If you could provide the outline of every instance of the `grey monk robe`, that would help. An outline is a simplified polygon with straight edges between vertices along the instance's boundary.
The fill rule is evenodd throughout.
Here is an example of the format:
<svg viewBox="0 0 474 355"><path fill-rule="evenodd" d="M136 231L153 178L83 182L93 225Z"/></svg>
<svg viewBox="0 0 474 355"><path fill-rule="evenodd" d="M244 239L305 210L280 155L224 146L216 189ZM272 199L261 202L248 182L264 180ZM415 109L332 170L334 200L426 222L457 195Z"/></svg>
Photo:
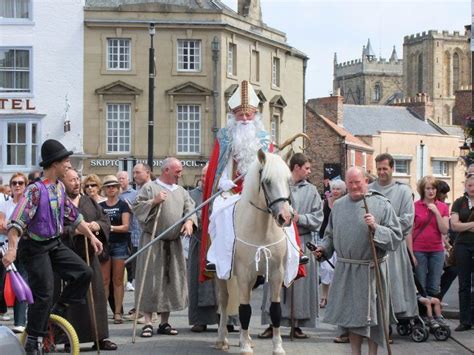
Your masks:
<svg viewBox="0 0 474 355"><path fill-rule="evenodd" d="M305 180L290 185L292 206L299 215L297 226L301 242L300 248L309 256L310 261L306 266L307 276L297 280L288 288L283 288L281 292L281 304L282 314L281 325L291 327L291 302L293 293L294 300L293 305L294 327L308 327L312 328L316 326L318 292L318 286L317 263L315 259L305 246L306 242L313 240L313 234L318 231L323 220L322 204L320 196L315 186ZM271 320L269 310L271 304L269 288L269 284L265 284L262 308L262 324L271 324Z"/></svg>
<svg viewBox="0 0 474 355"><path fill-rule="evenodd" d="M335 201L322 243L325 253L329 259L336 250L338 259L335 269L334 278L330 290L324 321L341 327L337 328L343 332L348 330L356 334L368 337L381 346L385 344L381 314L377 308L375 271L372 264L373 260L368 235L368 227L364 220L364 205L362 200L354 201L347 195ZM383 295L379 295L385 308L386 319L389 320L389 288L387 276L388 265L386 261L387 251L396 249L402 240L400 224L394 210L386 198L373 192L367 199L369 211L375 218L376 226L374 239L381 272Z"/></svg>
<svg viewBox="0 0 474 355"><path fill-rule="evenodd" d="M416 297L416 290L413 273L405 240L407 235L411 232L414 220L414 206L411 189L408 185L397 182L393 182L386 186L382 186L376 181L368 187L381 193L388 198L397 215L402 229L403 241L396 250L388 252L388 263L390 279L390 295L393 308L397 318L408 317L412 317L418 314L418 309Z"/></svg>
<svg viewBox="0 0 474 355"><path fill-rule="evenodd" d="M199 283L200 245L202 231L199 227L194 233L190 240L188 260L188 275L189 297L188 319L190 325L209 325L218 324L216 291L215 278ZM201 186L189 192L196 205L201 204L203 192ZM201 210L197 212L199 220L201 222Z"/></svg>
<svg viewBox="0 0 474 355"><path fill-rule="evenodd" d="M186 265L180 235L181 223L168 233L163 240L156 242L152 247L151 255L146 274L144 269L146 257L148 250L140 254L137 259L136 278L136 290L140 289L141 282L145 282L143 295L139 309L147 313L156 312L165 312L178 311L187 307L188 301L188 296L186 272ZM141 226L143 233L138 247L141 248L150 241L156 214L159 206L162 205L156 231L156 236L194 209L194 202L187 191L180 186L176 185L170 190L154 180L145 184L138 193L136 200L132 207L134 214ZM153 202L154 197L163 190L167 192L167 199L156 206ZM189 218L197 227L197 219L194 215ZM136 298L139 292L135 292Z"/></svg>

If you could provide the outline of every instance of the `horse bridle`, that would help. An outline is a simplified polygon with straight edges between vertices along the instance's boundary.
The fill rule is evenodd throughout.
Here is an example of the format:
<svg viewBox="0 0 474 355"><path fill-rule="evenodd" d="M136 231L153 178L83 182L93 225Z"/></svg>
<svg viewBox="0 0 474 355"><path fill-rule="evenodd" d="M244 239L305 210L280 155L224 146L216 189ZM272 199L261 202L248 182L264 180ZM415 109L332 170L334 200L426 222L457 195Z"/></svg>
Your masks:
<svg viewBox="0 0 474 355"><path fill-rule="evenodd" d="M265 187L264 183L261 179L263 169L259 170L260 179L259 192L260 194L260 189L263 190L264 196L266 203L266 208L263 208L259 207L251 201L249 203L254 207L263 212L265 212L271 214L271 207L275 204L282 201L287 202L291 205L291 192L290 190L290 195L287 197L280 197L274 200L270 200L269 195Z"/></svg>

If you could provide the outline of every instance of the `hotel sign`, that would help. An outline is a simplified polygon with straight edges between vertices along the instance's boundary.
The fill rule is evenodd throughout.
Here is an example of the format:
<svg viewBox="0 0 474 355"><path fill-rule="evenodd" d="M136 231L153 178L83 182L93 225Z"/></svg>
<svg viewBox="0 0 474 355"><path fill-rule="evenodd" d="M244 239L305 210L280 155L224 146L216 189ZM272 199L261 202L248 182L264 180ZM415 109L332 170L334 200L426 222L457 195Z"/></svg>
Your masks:
<svg viewBox="0 0 474 355"><path fill-rule="evenodd" d="M36 109L36 108L33 103L30 99L8 98L0 98L0 109L3 110L23 110L32 111Z"/></svg>
<svg viewBox="0 0 474 355"><path fill-rule="evenodd" d="M115 167L123 169L125 161L124 159L92 159L88 162L90 162L90 167L99 168ZM207 162L207 160L199 160L180 160L183 166L183 167L194 168L203 167ZM132 160L127 160L127 164L147 163L147 159L140 159ZM158 160L153 160L153 167L161 167L163 163L164 159Z"/></svg>

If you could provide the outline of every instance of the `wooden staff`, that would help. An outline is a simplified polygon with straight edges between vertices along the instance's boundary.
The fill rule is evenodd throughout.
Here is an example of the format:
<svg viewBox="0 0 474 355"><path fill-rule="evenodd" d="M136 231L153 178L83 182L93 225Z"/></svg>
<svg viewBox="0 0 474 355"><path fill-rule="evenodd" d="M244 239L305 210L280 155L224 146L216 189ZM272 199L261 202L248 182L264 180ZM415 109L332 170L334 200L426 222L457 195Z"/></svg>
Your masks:
<svg viewBox="0 0 474 355"><path fill-rule="evenodd" d="M136 331L137 323L139 315L139 309L145 283L145 279L147 274L147 270L151 254L152 248L148 248L147 254L143 271L143 276L141 281L140 286L138 297L135 307L135 315L134 319L132 339L132 343L135 343L136 335ZM152 242L155 237L158 220L161 213L161 208L162 204L160 203L157 210L155 218L152 232L151 237Z"/></svg>
<svg viewBox="0 0 474 355"><path fill-rule="evenodd" d="M294 332L295 328L294 323L294 282L293 282L290 287L291 287L291 294L290 313L290 323L291 321L290 328L290 340L293 341L294 339Z"/></svg>
<svg viewBox="0 0 474 355"><path fill-rule="evenodd" d="M95 304L93 295L92 284L92 279L89 285L89 293L91 304L91 310L92 320L94 324L95 340L97 350L97 354L100 354L99 337L98 335L97 322ZM86 260L87 265L90 267L90 262L88 246L88 241L86 236L84 236L84 241Z"/></svg>
<svg viewBox="0 0 474 355"><path fill-rule="evenodd" d="M389 355L391 355L391 347L389 342L389 338L388 323L386 320L385 307L383 303L383 299L384 293L382 287L380 268L378 262L374 239L374 234L373 230L369 227L369 234L368 232L369 243L371 247L372 256L373 258L376 277L376 289L378 297L377 298L377 302L380 309L382 318L384 335L387 346L387 350ZM365 195L362 195L365 211L368 215L370 213L368 207Z"/></svg>

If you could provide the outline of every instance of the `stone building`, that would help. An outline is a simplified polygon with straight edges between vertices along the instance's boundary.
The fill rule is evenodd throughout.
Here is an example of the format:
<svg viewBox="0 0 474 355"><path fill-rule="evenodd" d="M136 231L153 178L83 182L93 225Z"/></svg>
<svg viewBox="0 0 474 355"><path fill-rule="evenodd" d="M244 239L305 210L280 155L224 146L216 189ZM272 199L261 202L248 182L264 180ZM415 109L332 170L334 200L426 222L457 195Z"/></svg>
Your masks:
<svg viewBox="0 0 474 355"><path fill-rule="evenodd" d="M354 104L367 105L371 104L378 105L385 105L391 103L394 99L402 97L403 85L402 75L403 73L403 61L399 59L394 45L389 61L382 58L377 59L372 47L369 39L366 46L363 46L362 53L362 58L341 63L337 63L337 54L334 55L334 69L333 90L334 94L339 88L341 94L344 98L344 102L348 104Z"/></svg>
<svg viewBox="0 0 474 355"><path fill-rule="evenodd" d="M347 169L352 166L361 166L369 173L373 173L373 148L346 130L342 125L343 113L342 96L336 96L334 97L312 99L308 100L306 108L307 128L306 132L310 139L311 143L305 152L312 158L312 173L309 179L318 186L318 191L324 191L323 180L338 178L344 179L344 174Z"/></svg>
<svg viewBox="0 0 474 355"><path fill-rule="evenodd" d="M61 141L68 149L74 151L75 166L81 161L83 134L82 120L83 100L83 0L59 2L24 0L22 1L2 1L0 7L0 175L7 183L12 173L19 172L28 173L39 168L41 143L50 138Z"/></svg>
<svg viewBox="0 0 474 355"><path fill-rule="evenodd" d="M207 160L211 152L215 131L226 124L228 108L227 101L242 80L249 80L257 92L265 126L277 144L303 130L304 112L304 70L307 58L304 54L289 45L283 32L269 27L262 22L260 1L238 0L238 13L216 0L156 0L152 1L138 0L87 0L85 9L84 56L85 60L84 119L84 148L89 157L85 164L85 173L93 172L102 175L113 173L120 169L124 158L146 160L147 155L149 52L150 43L149 24L153 22L156 30L154 37L156 79L155 88L154 171L158 172L159 163L167 156L177 156L185 165L183 185L193 186L200 173L200 168Z"/></svg>
<svg viewBox="0 0 474 355"><path fill-rule="evenodd" d="M469 48L470 26L466 26L465 34L460 34L457 30L450 34L447 30L441 32L434 30L404 37L403 52L404 92L407 97L412 97L419 93L427 93L433 100L433 121L443 125L453 125L453 109L455 102L455 92L471 84L471 53Z"/></svg>
<svg viewBox="0 0 474 355"><path fill-rule="evenodd" d="M463 142L458 136L450 134L432 120L433 104L427 95L399 100L393 106L343 104L342 96L336 96L308 101L321 103L312 107L317 113L322 112L324 116L344 129L373 149L372 159L380 153L389 153L395 158L394 175L396 180L409 184L415 193L418 179L426 175L432 175L447 182L451 186L451 191L448 197L448 202L452 203L463 191L464 169L459 157L459 147ZM325 142L327 146L340 144L338 140ZM373 161L365 163L367 167L375 166ZM316 130L318 123L308 117L308 124L316 122ZM340 165L344 164L344 157L341 156ZM364 166L356 161L355 165ZM313 154L322 154L317 151Z"/></svg>

